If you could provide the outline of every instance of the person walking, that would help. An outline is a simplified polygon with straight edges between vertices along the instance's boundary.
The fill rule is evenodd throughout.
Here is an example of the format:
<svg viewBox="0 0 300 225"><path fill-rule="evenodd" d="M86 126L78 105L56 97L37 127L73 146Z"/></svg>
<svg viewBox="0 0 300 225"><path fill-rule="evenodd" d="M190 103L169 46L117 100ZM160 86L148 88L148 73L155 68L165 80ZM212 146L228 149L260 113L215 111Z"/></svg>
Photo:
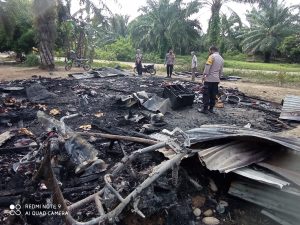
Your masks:
<svg viewBox="0 0 300 225"><path fill-rule="evenodd" d="M197 70L198 62L197 63L197 58L194 51L191 52L192 58L192 62L191 66L192 72L192 81L195 81L195 74Z"/></svg>
<svg viewBox="0 0 300 225"><path fill-rule="evenodd" d="M136 50L135 62L136 68L139 76L143 75L142 74L142 63L143 55L141 54L141 50L139 49Z"/></svg>
<svg viewBox="0 0 300 225"><path fill-rule="evenodd" d="M206 114L209 112L214 113L213 109L215 105L216 96L218 93L218 85L220 81L220 78L223 74L224 59L221 56L218 51L218 47L213 46L209 48L209 53L210 55L207 60L203 74L204 89L203 96L203 109L199 111Z"/></svg>
<svg viewBox="0 0 300 225"><path fill-rule="evenodd" d="M165 60L164 66L165 65L166 65L167 71L167 77L170 78L171 78L172 75L175 62L175 54L174 54L172 49L170 49L166 55Z"/></svg>

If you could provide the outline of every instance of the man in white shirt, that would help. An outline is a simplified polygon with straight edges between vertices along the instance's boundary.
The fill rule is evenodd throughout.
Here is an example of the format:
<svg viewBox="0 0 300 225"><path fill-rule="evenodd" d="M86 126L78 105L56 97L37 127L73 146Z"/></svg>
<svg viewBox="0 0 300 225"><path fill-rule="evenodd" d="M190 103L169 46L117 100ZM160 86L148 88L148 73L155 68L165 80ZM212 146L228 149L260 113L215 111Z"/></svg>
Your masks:
<svg viewBox="0 0 300 225"><path fill-rule="evenodd" d="M197 63L198 65L197 60L197 58L194 51L191 52L192 58L192 66L191 64L192 72L192 81L195 81L195 74L197 70Z"/></svg>

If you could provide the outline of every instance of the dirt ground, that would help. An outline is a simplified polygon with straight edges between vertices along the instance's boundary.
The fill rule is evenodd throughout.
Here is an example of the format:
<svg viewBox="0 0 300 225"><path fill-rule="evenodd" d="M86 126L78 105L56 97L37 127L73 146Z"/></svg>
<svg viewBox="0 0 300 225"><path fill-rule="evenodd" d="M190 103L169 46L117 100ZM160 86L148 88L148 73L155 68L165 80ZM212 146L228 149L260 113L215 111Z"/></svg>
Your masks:
<svg viewBox="0 0 300 225"><path fill-rule="evenodd" d="M52 71L42 70L37 67L31 67L11 66L0 66L0 81L7 81L25 79L31 79L33 75L51 78L55 78L60 77L65 78L67 77L69 73L78 72L82 72L85 71L81 68L72 68L71 72L65 71L64 67L59 67L54 71Z"/></svg>

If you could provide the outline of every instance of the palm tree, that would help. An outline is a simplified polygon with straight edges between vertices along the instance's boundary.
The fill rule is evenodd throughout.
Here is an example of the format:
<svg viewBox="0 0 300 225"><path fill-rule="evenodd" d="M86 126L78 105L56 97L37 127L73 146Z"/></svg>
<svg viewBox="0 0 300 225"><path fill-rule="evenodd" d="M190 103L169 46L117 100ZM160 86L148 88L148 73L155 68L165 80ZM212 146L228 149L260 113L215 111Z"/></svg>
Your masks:
<svg viewBox="0 0 300 225"><path fill-rule="evenodd" d="M297 30L295 22L299 19L299 15L292 14L292 8L285 6L283 2L280 3L278 0L273 0L262 6L258 9L253 8L251 12L247 15L247 19L250 24L250 28L246 29L244 34L240 36L243 38L242 44L244 51L248 53L255 53L260 52L264 54L264 62L270 62L271 56L276 52L277 48L284 38L292 34Z"/></svg>
<svg viewBox="0 0 300 225"><path fill-rule="evenodd" d="M34 12L34 22L35 28L37 32L37 39L41 62L41 69L47 69L52 70L55 68L54 57L54 46L56 35L56 22L55 24L56 16L56 0L34 0L33 6Z"/></svg>
<svg viewBox="0 0 300 225"><path fill-rule="evenodd" d="M130 25L131 36L134 44L137 47L143 48L145 50L155 51L159 53L161 57L163 57L168 48L172 46L178 52L182 53L186 52L191 45L199 35L200 29L200 25L198 21L189 19L190 16L198 12L200 5L198 1L196 0L184 5L182 0L176 0L174 3L169 0L148 0L146 6L140 9L143 14L133 21Z"/></svg>
<svg viewBox="0 0 300 225"><path fill-rule="evenodd" d="M209 21L208 34L208 39L209 45L218 45L220 40L221 24L220 14L222 6L226 3L231 1L243 3L253 3L260 2L260 0L200 0L201 4L205 5L210 7L211 11L211 16Z"/></svg>
<svg viewBox="0 0 300 225"><path fill-rule="evenodd" d="M125 37L128 33L128 26L129 16L125 15L114 14L109 20L109 25L111 32L117 37L115 38L121 37Z"/></svg>
<svg viewBox="0 0 300 225"><path fill-rule="evenodd" d="M241 34L241 33L243 26L241 19L238 14L233 11L229 17L225 14L221 14L221 31L220 50L221 52L225 52L229 50L232 51L237 50L241 52L242 50L240 44L241 40L242 39L237 37Z"/></svg>
<svg viewBox="0 0 300 225"><path fill-rule="evenodd" d="M94 54L94 50L96 43L100 36L108 30L109 24L108 20L108 16L112 14L111 12L105 3L106 1L98 0L96 5L93 0L79 0L73 1L80 5L80 9L71 15L70 11L72 0L64 0L66 1L58 0L61 4L60 8L61 16L59 13L61 20L60 29L64 35L64 49L68 52L72 49L76 51L77 57L82 58L89 57L91 61Z"/></svg>

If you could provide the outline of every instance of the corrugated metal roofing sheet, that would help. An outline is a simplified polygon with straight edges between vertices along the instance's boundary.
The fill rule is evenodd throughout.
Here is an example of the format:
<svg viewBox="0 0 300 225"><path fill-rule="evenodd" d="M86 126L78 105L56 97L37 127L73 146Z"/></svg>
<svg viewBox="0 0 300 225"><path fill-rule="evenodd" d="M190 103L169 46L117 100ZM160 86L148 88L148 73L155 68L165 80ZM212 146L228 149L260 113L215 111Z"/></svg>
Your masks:
<svg viewBox="0 0 300 225"><path fill-rule="evenodd" d="M278 136L273 133L269 132L246 128L240 128L235 126L213 125L203 125L202 127L186 131L186 133L190 139L190 143L193 144L209 141L224 139L249 141L251 139L256 142L260 140L267 141L271 143L276 143L283 146L299 152L300 152L300 138L289 138Z"/></svg>
<svg viewBox="0 0 300 225"><path fill-rule="evenodd" d="M290 183L286 181L281 179L280 177L273 174L267 171L263 170L253 170L255 169L248 167L244 167L246 168L242 168L232 171L235 173L244 177L246 177L250 179L276 187L282 189L282 188L290 185Z"/></svg>
<svg viewBox="0 0 300 225"><path fill-rule="evenodd" d="M198 154L200 161L209 169L227 173L236 169L245 167L255 163L271 170L277 174L300 186L300 138L287 138L279 136L275 136L273 133L251 129L228 126L206 125L196 129L190 130L186 132L192 144L201 143L223 139L227 141L227 143L223 144L199 151Z"/></svg>
<svg viewBox="0 0 300 225"><path fill-rule="evenodd" d="M263 184L251 182L232 182L232 183L228 193L232 195L261 206L267 209L273 210L275 211L289 216L291 220L293 225L300 225L300 206L299 208L300 197L296 195L292 194L288 192L283 189L282 190L271 187Z"/></svg>
<svg viewBox="0 0 300 225"><path fill-rule="evenodd" d="M285 96L284 103L282 109L281 116L280 114L280 119L293 120L300 121L300 96L287 96L286 98Z"/></svg>
<svg viewBox="0 0 300 225"><path fill-rule="evenodd" d="M270 153L268 152L267 147L263 149L260 148L261 144L255 143L249 144L249 142L231 142L224 145L220 145L215 147L209 148L199 152L198 155L201 162L210 170L217 170L223 173L223 172L227 173L234 170L250 165L254 163L259 162L267 158Z"/></svg>
<svg viewBox="0 0 300 225"><path fill-rule="evenodd" d="M278 150L277 151L270 155L270 157L262 162L258 163L258 165L268 169L283 177L291 182L298 185L300 188L300 154L296 152L292 151Z"/></svg>

